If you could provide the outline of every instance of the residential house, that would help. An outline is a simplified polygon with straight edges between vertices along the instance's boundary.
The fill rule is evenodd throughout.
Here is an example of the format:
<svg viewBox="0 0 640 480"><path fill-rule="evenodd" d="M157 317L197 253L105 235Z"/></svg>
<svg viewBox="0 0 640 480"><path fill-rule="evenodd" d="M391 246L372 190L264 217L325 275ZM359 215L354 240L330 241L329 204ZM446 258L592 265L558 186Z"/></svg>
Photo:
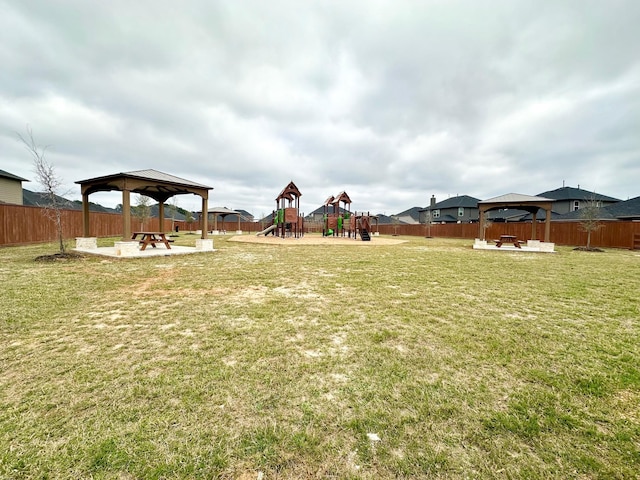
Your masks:
<svg viewBox="0 0 640 480"><path fill-rule="evenodd" d="M477 222L479 217L478 203L480 199L466 195L455 196L439 202L437 202L435 196L432 195L429 207L420 210L421 215L420 217L421 223L426 223L429 221L432 223L464 223Z"/></svg>
<svg viewBox="0 0 640 480"><path fill-rule="evenodd" d="M561 215L578 210L586 204L592 201L597 202L602 208L621 201L615 198L589 191L578 188L562 186L563 187L538 194L537 196L554 199L553 209L553 213Z"/></svg>
<svg viewBox="0 0 640 480"><path fill-rule="evenodd" d="M305 221L309 221L322 222L324 217L325 210L325 206L323 205L314 210L310 213L305 216ZM339 213L344 215L346 213L350 213L342 207L338 207L339 209Z"/></svg>
<svg viewBox="0 0 640 480"><path fill-rule="evenodd" d="M401 223L406 224L420 224L420 215L421 209L418 207L413 207L409 209L392 216L395 218Z"/></svg>
<svg viewBox="0 0 640 480"><path fill-rule="evenodd" d="M23 205L23 195L22 182L29 182L29 180L17 176L3 170L0 170L0 203L5 203Z"/></svg>
<svg viewBox="0 0 640 480"><path fill-rule="evenodd" d="M624 201L620 201L600 208L598 214L598 220L609 221L621 220L632 221L640 221L640 196ZM561 220L582 220L581 210L577 210L564 214L557 219Z"/></svg>

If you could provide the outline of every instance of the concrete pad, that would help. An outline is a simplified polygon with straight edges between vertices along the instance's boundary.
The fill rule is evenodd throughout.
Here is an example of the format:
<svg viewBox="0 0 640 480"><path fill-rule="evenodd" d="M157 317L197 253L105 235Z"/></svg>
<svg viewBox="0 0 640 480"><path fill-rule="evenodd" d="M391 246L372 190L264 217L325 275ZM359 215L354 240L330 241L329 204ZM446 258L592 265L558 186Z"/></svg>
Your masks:
<svg viewBox="0 0 640 480"><path fill-rule="evenodd" d="M473 249L480 250L506 251L511 252L534 252L555 253L555 244L551 242L542 242L538 240L529 240L520 247L522 248L518 248L511 244L504 244L500 247L497 247L494 242L488 242L485 240L475 239Z"/></svg>
<svg viewBox="0 0 640 480"><path fill-rule="evenodd" d="M122 247L116 247L115 245L112 247L83 248L76 247L73 251L77 252L114 258L139 258L181 255L216 251L213 249L207 250L194 247L176 246L172 246L171 249L167 249L162 246L158 246L154 248L149 247L143 251L138 249L123 252ZM122 243L132 243L130 242L119 242Z"/></svg>

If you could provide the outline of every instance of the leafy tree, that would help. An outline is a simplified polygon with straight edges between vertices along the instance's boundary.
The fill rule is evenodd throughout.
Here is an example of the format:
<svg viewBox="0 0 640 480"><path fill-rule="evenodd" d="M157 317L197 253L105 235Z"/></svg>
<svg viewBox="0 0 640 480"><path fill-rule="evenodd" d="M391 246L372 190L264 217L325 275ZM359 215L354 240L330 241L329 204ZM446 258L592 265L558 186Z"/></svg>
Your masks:
<svg viewBox="0 0 640 480"><path fill-rule="evenodd" d="M45 216L53 220L56 227L60 253L65 255L66 249L63 234L63 219L62 210L66 202L58 192L63 184L62 180L58 175L53 164L49 162L45 159L45 154L48 146L40 147L37 143L32 132L31 128L27 125L27 137L17 134L32 158L36 176L38 181L44 189L43 193L46 198L46 203L42 205Z"/></svg>
<svg viewBox="0 0 640 480"><path fill-rule="evenodd" d="M185 213L184 211L185 219L185 220L188 226L189 230L192 230L192 224L194 220L194 217L192 212L190 211L186 211Z"/></svg>
<svg viewBox="0 0 640 480"><path fill-rule="evenodd" d="M151 212L150 203L151 205L151 198L143 195L138 195L136 201L136 205L132 208L134 217L140 221L140 229L144 231L144 223L150 218Z"/></svg>

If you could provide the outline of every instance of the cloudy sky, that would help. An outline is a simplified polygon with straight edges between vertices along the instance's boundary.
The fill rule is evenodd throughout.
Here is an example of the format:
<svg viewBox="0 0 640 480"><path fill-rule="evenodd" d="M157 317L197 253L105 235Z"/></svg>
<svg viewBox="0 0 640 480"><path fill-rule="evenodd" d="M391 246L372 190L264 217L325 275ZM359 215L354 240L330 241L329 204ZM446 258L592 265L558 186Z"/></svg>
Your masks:
<svg viewBox="0 0 640 480"><path fill-rule="evenodd" d="M64 185L67 198L80 199L78 180L150 168L214 187L209 204L245 209L257 216L271 212L279 192L292 180L301 191L301 210L308 214L330 196L346 190L352 200L352 209L391 214L428 203L432 194L439 200L462 193L484 199L512 192L532 195L567 184L623 199L640 196L640 0L504 0L176 1L0 0L0 169L32 180L23 187L40 191L31 158L16 136L30 127ZM91 195L91 201L112 207L121 202L120 193ZM199 196L179 196L179 207L199 209Z"/></svg>

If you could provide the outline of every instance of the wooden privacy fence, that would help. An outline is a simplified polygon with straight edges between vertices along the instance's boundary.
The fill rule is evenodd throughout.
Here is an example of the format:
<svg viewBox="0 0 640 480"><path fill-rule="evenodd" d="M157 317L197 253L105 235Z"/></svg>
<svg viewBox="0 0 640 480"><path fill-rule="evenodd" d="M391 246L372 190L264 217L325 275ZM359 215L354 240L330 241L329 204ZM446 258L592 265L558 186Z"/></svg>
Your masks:
<svg viewBox="0 0 640 480"><path fill-rule="evenodd" d="M6 246L53 241L57 240L57 231L54 221L46 216L46 210L40 207L0 204L0 246ZM459 223L461 224L415 225L399 225L385 224L372 227L372 231L385 235L401 235L475 239L479 237L479 224ZM638 248L638 237L640 237L640 222L620 221L607 221L597 230L592 232L591 245L597 247L632 248ZM561 222L553 221L551 225L550 240L558 245L582 246L586 245L587 233L582 230L579 222ZM121 214L90 212L91 237L116 237L123 234ZM489 240L496 239L502 234L514 235L523 241L531 237L531 223L494 223L487 229L485 237ZM63 235L66 241L82 236L82 212L77 210L63 210ZM190 223L165 219L162 231L170 232L177 226L181 232L199 230L200 225L197 221ZM146 220L143 226L137 218L131 218L131 231L146 230L154 231L159 230L158 218L154 217ZM256 233L262 230L268 224L259 222L240 222L240 229L244 232ZM225 228L230 235L239 227L237 221L226 221ZM316 233L320 231L313 222L306 222L305 231ZM537 239L544 239L544 223L537 223Z"/></svg>
<svg viewBox="0 0 640 480"><path fill-rule="evenodd" d="M0 204L0 245L14 245L53 241L57 240L58 234L57 228L51 215L53 211L38 207ZM91 236L100 237L109 237L123 235L122 214L90 212L90 222ZM83 235L82 220L82 212L78 210L61 210L62 216L63 236L66 241ZM158 218L149 218L142 226L138 219L132 218L131 225L133 231L140 230L159 230ZM164 221L164 231L170 231L173 223L169 218ZM187 228L185 222L174 222L182 229Z"/></svg>
<svg viewBox="0 0 640 480"><path fill-rule="evenodd" d="M57 228L54 221L47 213L54 213L41 207L0 204L0 246L4 246L56 241L58 236ZM96 237L114 237L121 236L123 232L122 215L117 213L110 213L90 212L90 235ZM65 240L73 240L83 235L82 222L82 212L78 210L62 210L63 236ZM162 230L170 233L177 226L180 231L193 231L201 229L199 221L189 222L165 219ZM131 231L159 231L159 219L155 217L146 219L142 226L139 219L131 217ZM241 222L240 227L243 231L256 232L260 230L260 225L254 222ZM234 233L238 226L238 222L226 221L225 226L228 232Z"/></svg>
<svg viewBox="0 0 640 480"><path fill-rule="evenodd" d="M455 224L413 225L394 225L386 224L378 226L380 234L391 235L402 235L425 236L448 238L461 238L472 239L480 237L479 226L476 222ZM591 232L591 246L595 247L634 248L634 235L640 235L640 222L624 221L602 221L600 228ZM558 245L573 246L585 246L587 242L587 232L583 231L580 222L570 222L552 221L550 227L550 241ZM532 227L531 222L496 223L487 228L485 236L487 240L497 239L502 235L513 235L522 240L531 239ZM539 222L536 227L536 235L538 240L544 240L544 223ZM375 225L372 231L376 231Z"/></svg>

